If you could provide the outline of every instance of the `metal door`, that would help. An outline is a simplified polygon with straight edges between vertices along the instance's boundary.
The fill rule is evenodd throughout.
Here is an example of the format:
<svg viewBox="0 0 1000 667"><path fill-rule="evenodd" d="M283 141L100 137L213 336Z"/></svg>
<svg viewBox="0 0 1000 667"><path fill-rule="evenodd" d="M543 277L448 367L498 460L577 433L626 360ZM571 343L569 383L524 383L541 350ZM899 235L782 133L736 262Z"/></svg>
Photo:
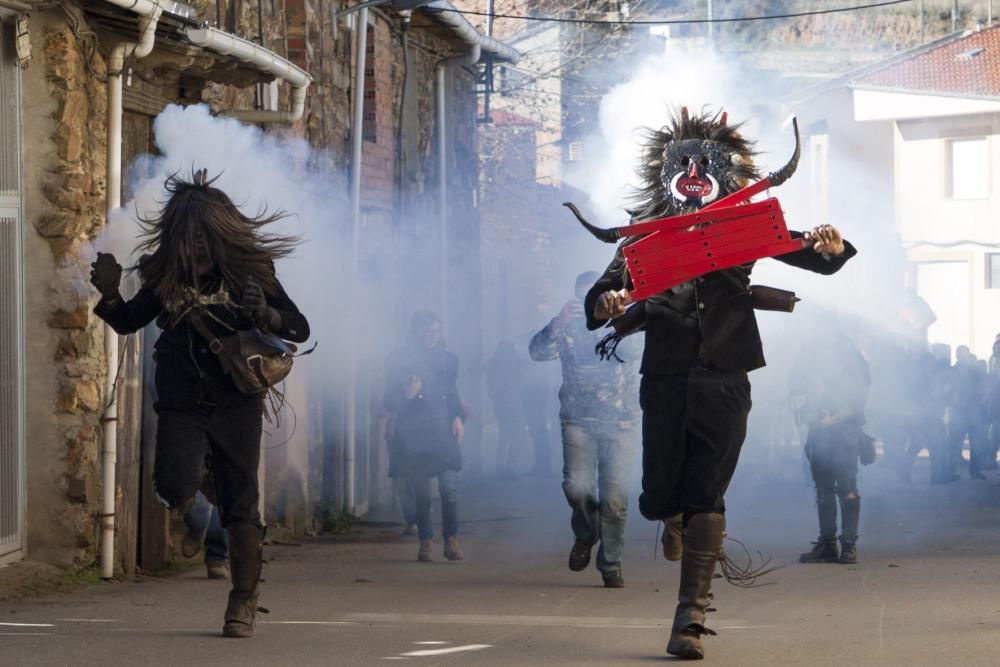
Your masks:
<svg viewBox="0 0 1000 667"><path fill-rule="evenodd" d="M25 473L24 436L23 271L22 258L23 236L20 191L20 119L19 76L14 40L14 20L0 16L0 564L20 558L23 552L24 538Z"/></svg>

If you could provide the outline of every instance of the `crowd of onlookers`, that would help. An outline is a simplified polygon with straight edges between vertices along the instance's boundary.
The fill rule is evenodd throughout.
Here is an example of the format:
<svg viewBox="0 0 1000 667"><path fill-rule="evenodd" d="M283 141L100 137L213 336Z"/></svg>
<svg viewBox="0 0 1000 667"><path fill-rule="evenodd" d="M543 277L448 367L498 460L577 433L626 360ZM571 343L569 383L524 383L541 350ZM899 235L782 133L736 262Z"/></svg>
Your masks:
<svg viewBox="0 0 1000 667"><path fill-rule="evenodd" d="M943 344L908 346L871 338L862 340L863 350L871 366L872 384L867 413L869 430L882 441L886 459L893 465L900 480L909 482L915 458L923 450L927 450L931 464L931 482L944 484L957 480L966 460L964 450L968 450L968 476L974 479L984 479L983 471L997 469L997 453L1000 448L1000 335L998 335L990 361L978 359L965 344L955 348L955 361L951 362L951 349Z"/></svg>

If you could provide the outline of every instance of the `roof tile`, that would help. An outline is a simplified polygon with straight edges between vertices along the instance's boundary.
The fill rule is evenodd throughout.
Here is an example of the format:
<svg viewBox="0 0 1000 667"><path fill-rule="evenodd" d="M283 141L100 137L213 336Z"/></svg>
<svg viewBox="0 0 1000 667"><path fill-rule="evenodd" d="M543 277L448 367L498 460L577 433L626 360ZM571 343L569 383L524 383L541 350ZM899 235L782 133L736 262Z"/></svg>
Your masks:
<svg viewBox="0 0 1000 667"><path fill-rule="evenodd" d="M911 57L896 61L891 64L852 81L853 85L940 93L951 95L968 95L990 97L1000 97L1000 24L973 33L930 50L917 53Z"/></svg>

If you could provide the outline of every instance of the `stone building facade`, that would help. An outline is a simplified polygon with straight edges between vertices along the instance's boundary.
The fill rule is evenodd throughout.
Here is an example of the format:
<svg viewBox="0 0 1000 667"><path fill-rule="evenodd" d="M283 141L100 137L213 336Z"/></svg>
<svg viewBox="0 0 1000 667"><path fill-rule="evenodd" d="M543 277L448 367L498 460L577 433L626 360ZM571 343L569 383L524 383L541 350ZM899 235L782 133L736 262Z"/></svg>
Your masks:
<svg viewBox="0 0 1000 667"><path fill-rule="evenodd" d="M107 55L117 41L136 38L136 17L102 0L36 4L0 1L0 27L24 26L30 60L18 51L20 182L24 332L23 464L23 533L13 555L80 567L94 561L99 534L102 414L107 401L102 325L92 313L95 295L87 282L94 240L103 232L107 202ZM372 133L363 143L362 194L363 233L374 242L358 261L391 295L372 327L390 348L415 302L434 302L425 287L435 280L441 256L427 260L424 276L400 269L415 237L433 247L437 170L434 74L440 60L470 48L430 12L401 13L373 10L369 13L365 132ZM265 131L302 137L317 151L315 170L347 202L352 126L355 21L333 15L347 3L291 0L281 3L194 0L192 18L259 43L312 75L304 117L292 126L269 125ZM288 108L288 86L269 86L270 76L241 61L186 44L178 36L183 20L174 16L160 21L155 49L147 58L127 63L123 127L123 165L138 155L154 152L152 120L168 104L207 104L214 110L263 107L278 92L277 108ZM169 519L155 501L150 482L152 444L147 387L152 365L141 335L122 340L119 397L116 562L123 572L156 567L170 557ZM342 461L333 455L343 440L341 399L304 371L289 393L300 403L298 426L285 445L268 452L264 473L267 519L302 530L313 526L312 508L340 493ZM447 199L458 224L448 231L455 248L478 247L475 66L447 68L449 160L453 161ZM372 408L381 392L375 358L365 360L353 381L361 383L365 508L388 502L378 410ZM452 280L478 286L473 262L466 262ZM347 219L333 219L339 234ZM474 369L465 381L477 385ZM478 321L466 326L478 333Z"/></svg>

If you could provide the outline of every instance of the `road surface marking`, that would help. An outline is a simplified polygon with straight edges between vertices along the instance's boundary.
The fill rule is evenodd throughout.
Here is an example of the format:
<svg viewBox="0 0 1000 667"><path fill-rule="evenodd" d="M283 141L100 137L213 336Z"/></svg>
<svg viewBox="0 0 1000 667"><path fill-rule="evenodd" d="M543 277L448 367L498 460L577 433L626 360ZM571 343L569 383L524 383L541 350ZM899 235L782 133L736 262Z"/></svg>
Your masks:
<svg viewBox="0 0 1000 667"><path fill-rule="evenodd" d="M401 654L402 657L420 657L444 655L464 652L477 651L492 647L492 645L473 644L471 645L460 646L438 649L431 649L409 652Z"/></svg>
<svg viewBox="0 0 1000 667"><path fill-rule="evenodd" d="M7 627L55 627L55 625L50 623L27 623L5 622L0 622L0 626Z"/></svg>
<svg viewBox="0 0 1000 667"><path fill-rule="evenodd" d="M361 623L397 623L402 624L415 623L461 625L499 625L598 628L651 629L662 629L670 626L671 620L665 619L552 616L534 616L473 614L467 615L447 614L360 613L345 615L345 620ZM733 619L712 624L721 629L740 629L764 627L747 623L743 620Z"/></svg>
<svg viewBox="0 0 1000 667"><path fill-rule="evenodd" d="M296 625L356 625L356 623L352 621L257 621L258 624L273 624Z"/></svg>
<svg viewBox="0 0 1000 667"><path fill-rule="evenodd" d="M60 618L55 620L59 622L91 623L116 623L121 621L114 619L90 619L68 618Z"/></svg>
<svg viewBox="0 0 1000 667"><path fill-rule="evenodd" d="M884 617L886 606L881 597L876 591L867 585L867 581L872 572L867 562L862 564L866 571L861 583L862 589L869 593L874 599L876 603L880 605L878 629L878 638L880 651L884 649L883 629L884 623Z"/></svg>
<svg viewBox="0 0 1000 667"><path fill-rule="evenodd" d="M356 622L417 623L442 624L533 625L579 627L621 627L658 628L670 626L670 621L658 619L631 619L588 617L503 615L481 614L460 615L456 614L410 614L388 613L363 613L345 615L345 619Z"/></svg>
<svg viewBox="0 0 1000 667"><path fill-rule="evenodd" d="M0 632L0 636L57 636L53 633L40 633L34 632L14 633L10 633Z"/></svg>
<svg viewBox="0 0 1000 667"><path fill-rule="evenodd" d="M451 643L444 641L419 641L413 643L416 645L445 645Z"/></svg>

